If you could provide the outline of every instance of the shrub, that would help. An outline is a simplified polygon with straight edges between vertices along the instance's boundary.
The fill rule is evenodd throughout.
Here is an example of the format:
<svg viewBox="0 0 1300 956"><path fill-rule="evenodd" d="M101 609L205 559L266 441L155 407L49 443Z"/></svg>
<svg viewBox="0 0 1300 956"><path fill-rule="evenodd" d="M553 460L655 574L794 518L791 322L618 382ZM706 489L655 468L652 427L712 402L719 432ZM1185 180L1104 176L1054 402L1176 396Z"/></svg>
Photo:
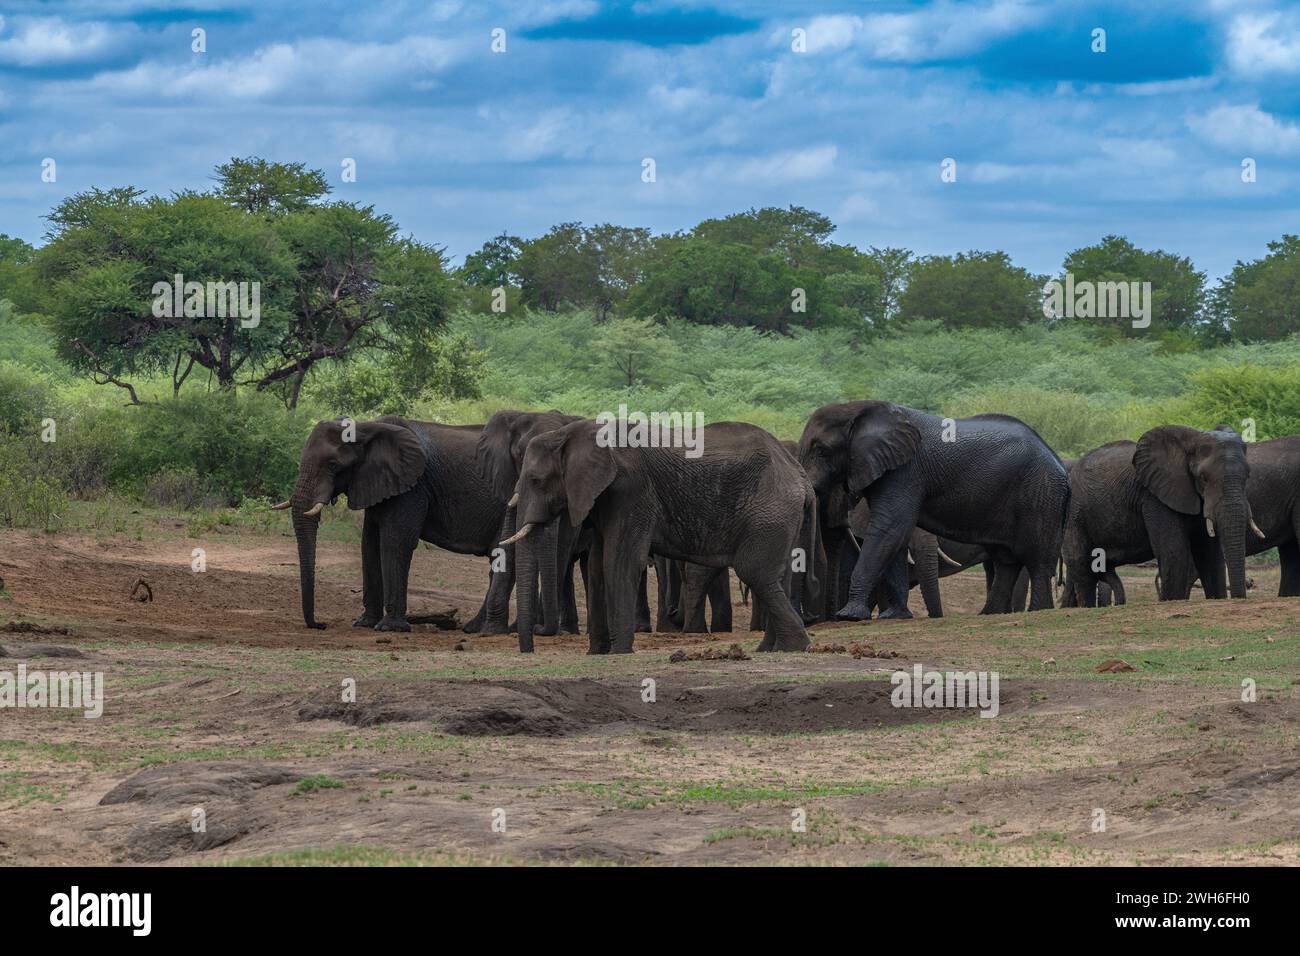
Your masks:
<svg viewBox="0 0 1300 956"><path fill-rule="evenodd" d="M33 444L40 445L36 438L21 442L12 440L0 440L0 525L12 528L30 528L53 532L61 526L66 512L68 501L66 492L57 479L40 473L36 465Z"/></svg>

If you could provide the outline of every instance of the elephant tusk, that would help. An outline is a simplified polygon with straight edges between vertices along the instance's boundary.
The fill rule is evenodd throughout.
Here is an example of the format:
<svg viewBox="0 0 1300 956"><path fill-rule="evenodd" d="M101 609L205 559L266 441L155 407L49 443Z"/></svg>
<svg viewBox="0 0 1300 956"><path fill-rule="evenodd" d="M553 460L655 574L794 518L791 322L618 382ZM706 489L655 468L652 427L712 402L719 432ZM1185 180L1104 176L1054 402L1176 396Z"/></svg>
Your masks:
<svg viewBox="0 0 1300 956"><path fill-rule="evenodd" d="M942 548L935 546L939 557L953 567L961 568L962 565L944 552Z"/></svg>
<svg viewBox="0 0 1300 956"><path fill-rule="evenodd" d="M1265 539L1266 535L1259 527L1252 516L1249 520L1249 526L1253 533L1257 535L1261 539Z"/></svg>
<svg viewBox="0 0 1300 956"><path fill-rule="evenodd" d="M1207 532L1210 537L1215 537L1216 533L1212 519L1207 516L1205 520Z"/></svg>
<svg viewBox="0 0 1300 956"><path fill-rule="evenodd" d="M507 503L507 508L513 508L517 506L519 501L519 494L516 492L510 499Z"/></svg>
<svg viewBox="0 0 1300 956"><path fill-rule="evenodd" d="M909 566L915 566L916 564L913 554L910 548L907 551L907 562Z"/></svg>
<svg viewBox="0 0 1300 956"><path fill-rule="evenodd" d="M291 500L285 500L285 501L272 505L271 510L278 511L285 510L291 507Z"/></svg>
<svg viewBox="0 0 1300 956"><path fill-rule="evenodd" d="M498 543L502 546L512 545L526 537L534 528L534 523L527 523L516 534Z"/></svg>
<svg viewBox="0 0 1300 956"><path fill-rule="evenodd" d="M325 502L319 502L310 509L302 513L307 517L313 517L319 514L325 506Z"/></svg>

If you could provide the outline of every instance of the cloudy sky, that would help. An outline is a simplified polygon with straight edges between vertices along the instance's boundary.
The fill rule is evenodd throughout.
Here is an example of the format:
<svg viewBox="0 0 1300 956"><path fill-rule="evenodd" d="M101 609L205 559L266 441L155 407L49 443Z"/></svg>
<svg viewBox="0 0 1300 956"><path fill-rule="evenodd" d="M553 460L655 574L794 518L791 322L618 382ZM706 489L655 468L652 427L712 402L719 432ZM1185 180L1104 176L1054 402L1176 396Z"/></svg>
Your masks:
<svg viewBox="0 0 1300 956"><path fill-rule="evenodd" d="M183 8L130 0L59 3L0 1L0 230L39 243L50 206L79 189L130 184L158 193L207 186L213 166L235 155L304 162L327 173L338 197L374 204L420 240L442 244L456 261L501 230L532 237L559 221L612 222L667 231L754 206L800 204L828 214L839 225L838 239L860 245L902 245L927 254L999 247L1036 272L1055 271L1066 251L1112 233L1189 256L1213 277L1264 252L1266 241L1300 229L1300 6L1281 2L1214 0L1111 2L773 2L769 0L464 2L193 3ZM957 160L957 182L940 181L945 158ZM357 182L341 182L343 159L356 160ZM57 182L41 182L41 163L57 162ZM1243 184L1241 163L1256 161L1257 182ZM191 51L194 29L206 30L206 53ZM1105 53L1091 52L1095 28L1105 29ZM641 181L645 158L655 161L656 182ZM495 29L504 30L505 53L492 51Z"/></svg>

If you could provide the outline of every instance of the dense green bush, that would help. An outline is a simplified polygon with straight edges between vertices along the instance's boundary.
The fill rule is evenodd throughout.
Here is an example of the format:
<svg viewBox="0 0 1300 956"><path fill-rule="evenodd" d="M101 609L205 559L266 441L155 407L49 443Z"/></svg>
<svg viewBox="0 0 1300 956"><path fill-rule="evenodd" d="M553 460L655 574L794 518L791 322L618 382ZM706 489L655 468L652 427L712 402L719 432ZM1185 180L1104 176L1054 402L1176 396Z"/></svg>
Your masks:
<svg viewBox="0 0 1300 956"><path fill-rule="evenodd" d="M1252 365L1235 365L1205 369L1192 376L1190 393L1187 398L1189 410L1196 420L1190 423L1209 428L1218 423L1226 423L1241 431L1247 419L1254 422L1256 440L1265 440L1300 433L1300 366L1272 367Z"/></svg>

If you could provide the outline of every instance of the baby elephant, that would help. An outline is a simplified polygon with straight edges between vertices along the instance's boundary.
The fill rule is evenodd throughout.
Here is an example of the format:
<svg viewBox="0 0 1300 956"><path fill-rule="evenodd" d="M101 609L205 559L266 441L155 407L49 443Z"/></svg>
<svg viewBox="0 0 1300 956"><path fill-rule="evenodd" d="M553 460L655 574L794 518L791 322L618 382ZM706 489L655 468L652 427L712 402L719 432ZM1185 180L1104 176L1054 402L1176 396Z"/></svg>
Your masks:
<svg viewBox="0 0 1300 956"><path fill-rule="evenodd" d="M726 422L704 426L697 434L697 447L632 447L609 440L614 429L597 421L579 421L533 438L526 451L516 492L519 529L511 540L532 548L546 527L566 515L574 527L589 521L595 533L590 553L589 654L632 652L638 582L651 554L717 568L733 567L766 612L767 629L759 650L804 650L810 641L785 592L798 547L804 555L816 553L815 497L798 463L770 434L750 424ZM534 610L528 588L517 595L520 651L531 651Z"/></svg>

